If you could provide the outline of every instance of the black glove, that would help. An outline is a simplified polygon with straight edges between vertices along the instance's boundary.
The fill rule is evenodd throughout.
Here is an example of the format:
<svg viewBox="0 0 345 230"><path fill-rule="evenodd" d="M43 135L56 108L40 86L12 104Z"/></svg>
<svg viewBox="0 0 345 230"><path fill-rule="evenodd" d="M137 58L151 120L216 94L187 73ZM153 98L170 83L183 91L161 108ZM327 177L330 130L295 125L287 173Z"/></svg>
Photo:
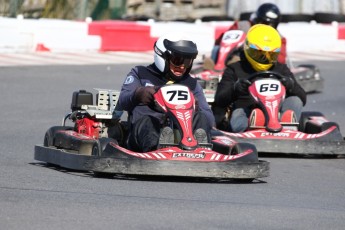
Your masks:
<svg viewBox="0 0 345 230"><path fill-rule="evenodd" d="M247 95L249 94L248 89L248 88L251 84L251 82L247 80L243 79L239 79L241 80L237 80L234 85L235 94L238 95Z"/></svg>
<svg viewBox="0 0 345 230"><path fill-rule="evenodd" d="M285 77L281 79L281 83L285 86L287 92L291 92L293 90L294 86L294 80L291 78L289 77Z"/></svg>
<svg viewBox="0 0 345 230"><path fill-rule="evenodd" d="M139 87L135 90L134 95L134 99L137 103L141 103L145 105L148 105L153 103L154 98L153 96L156 92L156 90L154 86L148 86L146 87Z"/></svg>
<svg viewBox="0 0 345 230"><path fill-rule="evenodd" d="M197 98L195 98L195 111L198 111L199 109L199 102Z"/></svg>

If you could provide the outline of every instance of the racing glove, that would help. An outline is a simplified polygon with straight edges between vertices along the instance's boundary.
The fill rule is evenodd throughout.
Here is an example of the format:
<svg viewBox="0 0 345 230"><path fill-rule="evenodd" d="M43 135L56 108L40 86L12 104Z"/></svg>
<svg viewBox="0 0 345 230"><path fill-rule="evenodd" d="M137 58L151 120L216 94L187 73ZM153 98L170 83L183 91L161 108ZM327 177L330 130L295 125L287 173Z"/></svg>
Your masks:
<svg viewBox="0 0 345 230"><path fill-rule="evenodd" d="M291 78L289 77L285 77L281 79L281 83L285 86L287 92L291 92L293 90L294 86L294 80Z"/></svg>
<svg viewBox="0 0 345 230"><path fill-rule="evenodd" d="M156 90L154 86L148 86L144 87L142 86L137 88L134 93L134 99L137 103L141 103L145 105L148 105L153 103L154 98L153 96L156 92Z"/></svg>
<svg viewBox="0 0 345 230"><path fill-rule="evenodd" d="M251 84L251 82L247 80L243 79L239 79L241 80L237 80L234 85L234 90L236 95L247 95L249 94L248 89L248 88Z"/></svg>
<svg viewBox="0 0 345 230"><path fill-rule="evenodd" d="M195 98L195 111L198 111L199 109L199 102L197 98Z"/></svg>

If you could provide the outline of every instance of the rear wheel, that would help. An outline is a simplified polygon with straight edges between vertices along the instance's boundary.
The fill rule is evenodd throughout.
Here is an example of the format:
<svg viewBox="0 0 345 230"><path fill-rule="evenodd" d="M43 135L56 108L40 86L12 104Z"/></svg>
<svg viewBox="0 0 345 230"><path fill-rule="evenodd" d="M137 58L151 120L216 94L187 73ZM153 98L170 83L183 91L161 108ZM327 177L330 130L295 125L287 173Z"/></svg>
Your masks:
<svg viewBox="0 0 345 230"><path fill-rule="evenodd" d="M314 18L317 23L332 23L333 21L340 22L345 22L345 16L343 14L329 13L320 12L316 12L314 15Z"/></svg>
<svg viewBox="0 0 345 230"><path fill-rule="evenodd" d="M44 138L44 146L48 147L53 146L54 146L54 139L56 132L63 130L73 130L73 127L67 126L54 126L50 128L46 131Z"/></svg>

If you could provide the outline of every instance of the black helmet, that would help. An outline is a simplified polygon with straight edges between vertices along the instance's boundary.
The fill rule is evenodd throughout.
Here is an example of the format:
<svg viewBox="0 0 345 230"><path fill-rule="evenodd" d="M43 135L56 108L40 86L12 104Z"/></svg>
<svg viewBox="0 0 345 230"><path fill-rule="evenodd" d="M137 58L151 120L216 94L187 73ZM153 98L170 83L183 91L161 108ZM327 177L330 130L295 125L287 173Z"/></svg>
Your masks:
<svg viewBox="0 0 345 230"><path fill-rule="evenodd" d="M168 36L163 36L157 40L154 46L154 52L155 52L154 56L155 64L158 69L165 74L167 78L176 81L181 80L182 77L188 75L192 67L193 62L196 57L198 53L197 47L195 43L189 40L185 40L176 35L170 37ZM178 68L179 67L184 69L182 76L177 74L172 71L172 67Z"/></svg>
<svg viewBox="0 0 345 230"><path fill-rule="evenodd" d="M261 5L260 5L256 12L255 12L251 18L251 22L253 25L256 24L264 24L269 25L275 28L276 29L281 19L281 14L279 9L275 4L269 3L265 3Z"/></svg>

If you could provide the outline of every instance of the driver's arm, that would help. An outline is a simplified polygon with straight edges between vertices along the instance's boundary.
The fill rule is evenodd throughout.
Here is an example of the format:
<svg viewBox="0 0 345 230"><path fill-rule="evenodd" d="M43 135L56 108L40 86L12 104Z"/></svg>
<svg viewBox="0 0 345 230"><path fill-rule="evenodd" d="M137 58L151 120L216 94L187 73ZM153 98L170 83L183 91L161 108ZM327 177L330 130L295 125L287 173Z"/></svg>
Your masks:
<svg viewBox="0 0 345 230"><path fill-rule="evenodd" d="M289 96L296 96L300 98L302 101L304 106L306 104L307 98L305 90L299 85L294 76L294 75L289 68L285 65L282 66L284 66L282 69L282 74L283 76L291 78L294 82L294 84L293 88L289 89L286 90L287 94L287 98Z"/></svg>
<svg viewBox="0 0 345 230"><path fill-rule="evenodd" d="M134 99L134 95L135 91L138 87L142 86L138 76L137 77L136 70L135 72L133 68L127 76L122 86L121 91L118 102L120 107L124 110L127 111L132 111L137 104L138 104Z"/></svg>
<svg viewBox="0 0 345 230"><path fill-rule="evenodd" d="M217 87L217 90L215 95L215 99L214 101L215 105L222 107L228 107L234 100L234 85L237 79L232 68L229 65L225 70L223 74L222 78Z"/></svg>

